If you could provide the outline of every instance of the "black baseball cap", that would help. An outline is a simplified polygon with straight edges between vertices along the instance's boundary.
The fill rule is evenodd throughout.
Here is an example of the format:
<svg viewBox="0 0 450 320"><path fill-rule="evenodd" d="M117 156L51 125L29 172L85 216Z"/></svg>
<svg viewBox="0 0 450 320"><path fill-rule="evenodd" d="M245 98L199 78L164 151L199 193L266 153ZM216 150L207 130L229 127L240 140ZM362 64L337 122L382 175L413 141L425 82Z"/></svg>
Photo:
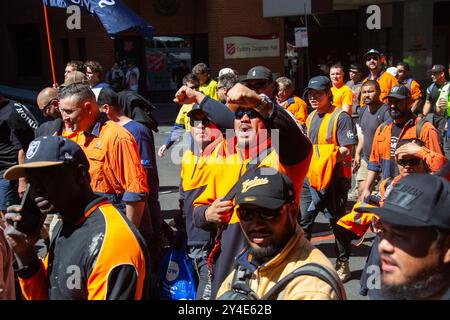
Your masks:
<svg viewBox="0 0 450 320"><path fill-rule="evenodd" d="M206 98L199 104L195 103L192 108L187 114L188 117L190 117L197 113L203 112L207 118L219 128L222 132L226 132L226 129L233 128L234 124L234 113L230 109L225 107L219 109L216 104L206 102L211 98Z"/></svg>
<svg viewBox="0 0 450 320"><path fill-rule="evenodd" d="M83 151L80 146L71 140L61 136L42 136L44 137L39 137L31 142L25 156L25 160L23 164L16 165L8 169L4 174L4 179L13 180L26 176L25 169L51 167L66 164L74 165L83 164L88 170L89 166L89 163Z"/></svg>
<svg viewBox="0 0 450 320"><path fill-rule="evenodd" d="M249 70L245 79L244 82L251 80L262 80L273 81L273 76L271 70L263 66L255 66Z"/></svg>
<svg viewBox="0 0 450 320"><path fill-rule="evenodd" d="M269 167L260 167L255 170L249 175L245 175L237 182L238 186L235 198L235 203L238 205L249 204L270 209L278 209L284 204L295 200L295 191L292 181L284 174L279 172L273 168Z"/></svg>
<svg viewBox="0 0 450 320"><path fill-rule="evenodd" d="M363 56L363 60L366 60L367 56L372 55L377 55L379 59L381 57L381 53L378 50L374 49L370 49L370 50L366 52Z"/></svg>
<svg viewBox="0 0 450 320"><path fill-rule="evenodd" d="M443 65L439 64L436 64L432 66L432 68L427 71L429 73L427 74L438 73L445 72L445 67Z"/></svg>
<svg viewBox="0 0 450 320"><path fill-rule="evenodd" d="M195 103L196 104L193 104L192 108L187 114L188 117L190 117L194 115L196 113L203 113L207 114L201 109L199 104Z"/></svg>
<svg viewBox="0 0 450 320"><path fill-rule="evenodd" d="M392 87L389 93L386 97L389 98L389 97L403 100L406 99L410 99L411 95L409 90L406 86L402 85L397 85Z"/></svg>
<svg viewBox="0 0 450 320"><path fill-rule="evenodd" d="M350 65L350 71L357 72L362 72L363 68L361 64L355 62Z"/></svg>
<svg viewBox="0 0 450 320"><path fill-rule="evenodd" d="M326 91L330 89L331 89L332 85L331 81L328 77L324 76L318 76L311 78L308 83L308 86L305 88L304 93L305 93L310 90Z"/></svg>
<svg viewBox="0 0 450 320"><path fill-rule="evenodd" d="M450 204L450 182L439 176L427 174L411 174L401 178L393 188L385 200L383 206L379 208L365 208L363 212L370 212L379 216L381 220L394 225L409 227L436 227L441 229L450 230L450 216L449 212Z"/></svg>

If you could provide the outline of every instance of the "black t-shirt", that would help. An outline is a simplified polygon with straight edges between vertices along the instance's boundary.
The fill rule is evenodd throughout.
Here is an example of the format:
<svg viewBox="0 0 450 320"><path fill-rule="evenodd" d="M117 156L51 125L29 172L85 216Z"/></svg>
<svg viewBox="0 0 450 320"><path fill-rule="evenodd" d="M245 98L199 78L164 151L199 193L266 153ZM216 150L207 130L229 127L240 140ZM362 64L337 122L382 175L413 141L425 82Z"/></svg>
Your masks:
<svg viewBox="0 0 450 320"><path fill-rule="evenodd" d="M18 151L21 147L20 143L13 133L10 127L9 121L9 117L11 113L12 107L12 103L8 101L0 106L0 176L2 177L5 170L14 165L17 164Z"/></svg>
<svg viewBox="0 0 450 320"><path fill-rule="evenodd" d="M5 100L7 101L0 106L0 174L3 175L4 171L17 163L17 156L20 149L26 150L29 144L34 138L34 130L39 125L35 117L28 108L17 102L10 100Z"/></svg>
<svg viewBox="0 0 450 320"><path fill-rule="evenodd" d="M399 138L399 137L404 126L406 122L399 124L397 124L393 123L391 133L391 138L390 159L390 167L391 175L389 176L393 177L397 176L399 173L395 158L395 152Z"/></svg>
<svg viewBox="0 0 450 320"><path fill-rule="evenodd" d="M363 158L368 162L370 157L373 141L376 130L380 124L390 119L389 110L389 105L383 104L373 113L369 110L368 106L364 106L361 110L359 115L360 121L359 121L364 138L363 151Z"/></svg>
<svg viewBox="0 0 450 320"><path fill-rule="evenodd" d="M448 83L446 82L445 82L441 85L439 85L435 83L433 83L427 88L426 93L426 101L429 101L431 105L430 112L433 113L435 112L436 108L436 103L440 95L441 89Z"/></svg>
<svg viewBox="0 0 450 320"><path fill-rule="evenodd" d="M343 146L352 145L356 144L356 141L353 124L351 117L345 112L342 112L339 116L337 122L336 135L337 133L337 141L339 146ZM307 131L310 132L310 138L313 144L317 144L318 140L318 134L321 123L322 124L325 114L321 114L317 113L314 117L311 123L311 128Z"/></svg>

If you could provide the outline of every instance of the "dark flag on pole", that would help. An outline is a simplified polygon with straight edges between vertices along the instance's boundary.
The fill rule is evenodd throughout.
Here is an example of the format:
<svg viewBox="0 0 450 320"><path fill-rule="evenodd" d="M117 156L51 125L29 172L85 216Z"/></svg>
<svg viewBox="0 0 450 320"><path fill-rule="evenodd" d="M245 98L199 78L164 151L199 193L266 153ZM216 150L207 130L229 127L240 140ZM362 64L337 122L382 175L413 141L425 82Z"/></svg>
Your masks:
<svg viewBox="0 0 450 320"><path fill-rule="evenodd" d="M67 8L72 5L79 6L82 10L97 16L110 37L114 38L118 33L126 31L133 31L148 39L152 39L154 35L154 28L146 21L135 13L119 0L43 0L44 5L51 7Z"/></svg>

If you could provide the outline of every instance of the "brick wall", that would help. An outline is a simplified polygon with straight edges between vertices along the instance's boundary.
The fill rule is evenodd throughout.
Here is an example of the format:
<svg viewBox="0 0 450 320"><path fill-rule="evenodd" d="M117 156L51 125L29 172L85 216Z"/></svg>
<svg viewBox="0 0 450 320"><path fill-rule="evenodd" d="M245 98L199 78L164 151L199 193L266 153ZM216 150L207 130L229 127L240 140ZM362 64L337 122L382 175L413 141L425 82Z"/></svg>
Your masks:
<svg viewBox="0 0 450 320"><path fill-rule="evenodd" d="M223 47L223 37L234 35L263 35L277 33L283 40L283 20L279 18L262 18L262 0L229 1L221 0L180 0L178 11L173 15L165 15L154 8L156 4L164 5L165 1L135 0L123 0L129 7L155 27L157 35L185 35L208 34L208 46L209 63L212 70L212 74L215 78L220 68L227 66L238 70L240 75L244 75L252 66L260 64L266 65L274 72L282 73L283 67L283 57L284 44L280 40L281 57L249 59L240 59L224 60ZM43 12L41 1L31 0L1 0L0 5L0 19L2 23L0 27L0 38L5 39L0 55L0 83L10 85L19 85L42 86L52 84L52 79ZM114 42L106 33L97 18L86 14L82 14L81 23L81 30L68 30L66 26L68 15L64 9L48 8L48 13L54 54L57 83L62 83L65 65L63 57L62 39L67 39L70 59L80 59L78 38L84 38L86 58L99 61L106 71L111 67L114 60ZM39 29L42 72L42 76L28 83L17 76L17 55L11 26L34 23Z"/></svg>
<svg viewBox="0 0 450 320"><path fill-rule="evenodd" d="M284 38L283 18L263 18L262 0L229 1L223 0L209 0L207 7L207 14L209 38L209 48L210 66L213 76L217 75L219 70L223 67L229 67L237 70L240 76L247 73L248 69L256 65L264 65L270 69L275 73L283 73L284 68L283 66L284 46L283 41L280 40L280 57L271 57L239 59L224 59L224 49L223 38L228 36L239 35L252 35L257 36L278 33L280 39Z"/></svg>

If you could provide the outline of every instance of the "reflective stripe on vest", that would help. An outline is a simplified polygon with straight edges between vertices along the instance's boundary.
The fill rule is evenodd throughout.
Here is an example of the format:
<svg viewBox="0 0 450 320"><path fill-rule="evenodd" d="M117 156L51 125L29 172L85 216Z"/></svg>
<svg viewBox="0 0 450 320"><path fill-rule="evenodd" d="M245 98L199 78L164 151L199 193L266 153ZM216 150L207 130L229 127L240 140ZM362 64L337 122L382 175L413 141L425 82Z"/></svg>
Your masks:
<svg viewBox="0 0 450 320"><path fill-rule="evenodd" d="M337 146L336 135L337 121L340 114L345 111L340 108L334 107L333 113L327 113L324 118L319 128L317 142L312 144L336 144ZM307 128L308 130L307 135L311 140L311 126L313 119L317 113L317 110L314 110L307 119ZM326 129L326 135L322 134L325 127Z"/></svg>

